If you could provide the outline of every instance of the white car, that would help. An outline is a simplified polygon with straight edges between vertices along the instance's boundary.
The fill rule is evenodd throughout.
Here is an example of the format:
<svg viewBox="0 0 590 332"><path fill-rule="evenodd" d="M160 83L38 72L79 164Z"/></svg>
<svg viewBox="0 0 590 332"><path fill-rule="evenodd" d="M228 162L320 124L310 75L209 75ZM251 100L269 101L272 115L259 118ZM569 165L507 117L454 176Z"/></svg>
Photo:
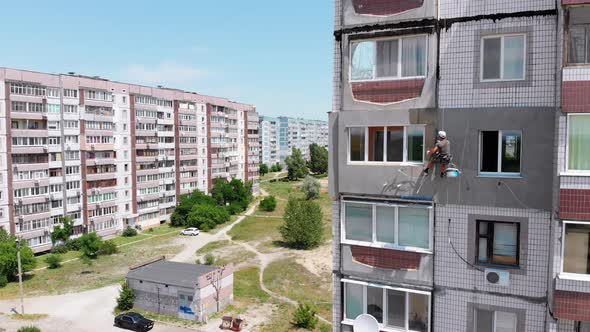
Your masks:
<svg viewBox="0 0 590 332"><path fill-rule="evenodd" d="M200 231L199 229L192 227L190 228L189 228L182 230L180 234L183 235L195 236L199 235Z"/></svg>

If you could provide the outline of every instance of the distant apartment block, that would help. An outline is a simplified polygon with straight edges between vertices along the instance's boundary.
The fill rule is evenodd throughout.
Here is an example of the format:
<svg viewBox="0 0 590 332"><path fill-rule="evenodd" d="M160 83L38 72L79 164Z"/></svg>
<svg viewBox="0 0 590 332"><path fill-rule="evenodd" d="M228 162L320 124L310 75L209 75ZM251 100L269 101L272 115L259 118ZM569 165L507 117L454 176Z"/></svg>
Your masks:
<svg viewBox="0 0 590 332"><path fill-rule="evenodd" d="M283 116L275 118L264 116L260 118L260 126L261 130L260 141L261 146L260 155L261 162L270 165L277 163L284 165L285 159L290 156L293 148L300 149L305 158L309 160L309 145L315 143L327 149L328 147L328 125L326 121L316 120L310 120L298 118L284 117Z"/></svg>
<svg viewBox="0 0 590 332"><path fill-rule="evenodd" d="M109 236L128 226L152 227L168 220L181 195L197 190L208 192L215 178L237 178L254 183L254 189L258 189L258 116L254 106L176 89L148 87L71 74L55 75L0 67L0 226L25 239L36 253L51 248L51 231L61 216L72 216L75 222L75 234L95 232L102 236Z"/></svg>

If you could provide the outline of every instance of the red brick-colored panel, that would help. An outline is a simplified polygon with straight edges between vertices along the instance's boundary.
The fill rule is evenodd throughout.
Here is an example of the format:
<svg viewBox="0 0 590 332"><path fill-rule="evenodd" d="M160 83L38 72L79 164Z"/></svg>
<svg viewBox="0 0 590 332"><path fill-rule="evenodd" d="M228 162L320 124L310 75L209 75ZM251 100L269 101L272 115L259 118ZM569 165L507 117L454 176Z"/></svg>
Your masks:
<svg viewBox="0 0 590 332"><path fill-rule="evenodd" d="M560 218L565 219L590 220L590 190L578 189L560 189L560 206L559 210L560 214Z"/></svg>
<svg viewBox="0 0 590 332"><path fill-rule="evenodd" d="M559 319L564 319L578 321L590 321L590 293L575 292L556 290L554 296L554 310L555 316Z"/></svg>
<svg viewBox="0 0 590 332"><path fill-rule="evenodd" d="M562 4L565 5L573 5L586 4L590 4L590 0L562 0Z"/></svg>
<svg viewBox="0 0 590 332"><path fill-rule="evenodd" d="M419 253L403 251L387 249L356 246L351 246L351 250L354 260L360 263L375 267L389 269L394 269L417 270L420 263L422 254Z"/></svg>
<svg viewBox="0 0 590 332"><path fill-rule="evenodd" d="M351 83L353 96L357 100L376 103L392 103L419 97L421 94L425 83L425 79L417 79L415 80L376 81L370 82L355 82Z"/></svg>
<svg viewBox="0 0 590 332"><path fill-rule="evenodd" d="M373 15L391 15L403 12L409 10L422 7L424 0L357 0L353 0L353 4L356 14Z"/></svg>
<svg viewBox="0 0 590 332"><path fill-rule="evenodd" d="M563 112L590 112L590 81L564 81L563 84L563 89L562 108Z"/></svg>

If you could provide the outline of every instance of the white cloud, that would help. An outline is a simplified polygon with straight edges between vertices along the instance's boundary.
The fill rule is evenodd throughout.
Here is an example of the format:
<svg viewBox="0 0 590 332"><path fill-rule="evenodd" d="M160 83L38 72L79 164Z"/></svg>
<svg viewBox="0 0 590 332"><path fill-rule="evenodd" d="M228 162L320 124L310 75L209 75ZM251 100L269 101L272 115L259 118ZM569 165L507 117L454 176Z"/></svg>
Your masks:
<svg viewBox="0 0 590 332"><path fill-rule="evenodd" d="M176 87L179 85L193 84L198 82L208 75L205 70L188 65L180 64L172 62L163 62L153 67L140 64L134 64L130 65L123 70L122 74L127 81L150 85L164 85L172 87Z"/></svg>

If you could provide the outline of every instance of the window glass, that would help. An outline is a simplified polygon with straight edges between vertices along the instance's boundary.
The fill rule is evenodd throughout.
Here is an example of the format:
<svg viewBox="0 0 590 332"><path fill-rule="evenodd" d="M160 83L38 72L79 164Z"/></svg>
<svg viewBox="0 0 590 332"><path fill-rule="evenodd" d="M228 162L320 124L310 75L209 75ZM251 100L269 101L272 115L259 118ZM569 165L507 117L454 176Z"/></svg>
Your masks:
<svg viewBox="0 0 590 332"><path fill-rule="evenodd" d="M481 332L494 332L493 330L494 318L494 313L495 312L486 310L476 309L476 331Z"/></svg>
<svg viewBox="0 0 590 332"><path fill-rule="evenodd" d="M501 38L487 38L483 40L483 79L501 79Z"/></svg>
<svg viewBox="0 0 590 332"><path fill-rule="evenodd" d="M500 311L496 311L495 328L495 332L516 332L517 321L517 317L515 313L504 312Z"/></svg>
<svg viewBox="0 0 590 332"><path fill-rule="evenodd" d="M421 208L399 208L399 246L408 246L429 249L429 210Z"/></svg>
<svg viewBox="0 0 590 332"><path fill-rule="evenodd" d="M346 310L345 315L347 319L355 320L359 315L363 314L363 287L365 286L351 283L345 283L345 301Z"/></svg>
<svg viewBox="0 0 590 332"><path fill-rule="evenodd" d="M563 265L563 272L583 274L590 274L590 257L589 253L590 235L590 224L565 224L564 260Z"/></svg>
<svg viewBox="0 0 590 332"><path fill-rule="evenodd" d="M365 132L365 128L354 127L349 129L350 131L350 161L364 161L364 153L365 149L364 144L365 146L364 140Z"/></svg>
<svg viewBox="0 0 590 332"><path fill-rule="evenodd" d="M398 77L398 58L399 54L398 49L399 40L388 40L384 41L377 41L377 77Z"/></svg>
<svg viewBox="0 0 590 332"><path fill-rule="evenodd" d="M521 136L520 132L508 131L502 131L502 161L501 168L502 172L516 173L520 173L520 156Z"/></svg>
<svg viewBox="0 0 590 332"><path fill-rule="evenodd" d="M363 204L345 203L345 223L346 239L351 240L372 242L372 206L367 204Z"/></svg>
<svg viewBox="0 0 590 332"><path fill-rule="evenodd" d="M372 315L379 323L383 323L383 288L372 287L368 286L367 289L367 311L366 309L367 314Z"/></svg>
<svg viewBox="0 0 590 332"><path fill-rule="evenodd" d="M590 332L590 322L577 322L578 326L578 332Z"/></svg>
<svg viewBox="0 0 590 332"><path fill-rule="evenodd" d="M506 36L504 39L504 79L519 79L523 78L524 66L524 55L525 39L521 36Z"/></svg>
<svg viewBox="0 0 590 332"><path fill-rule="evenodd" d="M569 24L567 36L568 36L568 62L575 64L587 63L590 62L590 15L590 8L586 7L573 7L568 9L569 11Z"/></svg>
<svg viewBox="0 0 590 332"><path fill-rule="evenodd" d="M404 38L402 42L402 76L406 77L425 76L426 52L426 36L419 36L412 38Z"/></svg>
<svg viewBox="0 0 590 332"><path fill-rule="evenodd" d="M384 151L384 127L370 127L369 130L369 156L368 154L369 161L384 161L383 155Z"/></svg>
<svg viewBox="0 0 590 332"><path fill-rule="evenodd" d="M407 161L416 162L423 162L424 152L424 128L414 127L409 127L406 129L407 133L407 151L408 149Z"/></svg>
<svg viewBox="0 0 590 332"><path fill-rule="evenodd" d="M517 225L513 223L494 223L493 252L493 260L495 263L506 264L517 264L518 234Z"/></svg>
<svg viewBox="0 0 590 332"><path fill-rule="evenodd" d="M405 319L406 315L405 311L406 303L405 296L406 298L406 293L398 291L392 290L387 290L387 325L393 327L401 328L405 328Z"/></svg>
<svg viewBox="0 0 590 332"><path fill-rule="evenodd" d="M590 116L584 115L570 115L568 118L568 170L590 170Z"/></svg>
<svg viewBox="0 0 590 332"><path fill-rule="evenodd" d="M428 296L420 294L412 293L408 293L409 299L409 329L413 331L426 332L428 331L429 322L428 318L429 308L429 300Z"/></svg>
<svg viewBox="0 0 590 332"><path fill-rule="evenodd" d="M403 162L403 143L404 139L403 134L403 127L387 127L387 161L394 162Z"/></svg>
<svg viewBox="0 0 590 332"><path fill-rule="evenodd" d="M394 244L395 240L394 234L395 232L395 208L391 207L381 206L376 206L377 212L376 218L377 218L376 224L376 228L377 241L381 242L390 243Z"/></svg>
<svg viewBox="0 0 590 332"><path fill-rule="evenodd" d="M366 41L368 42L363 42L352 44L352 69L351 78L354 80L362 80L373 79L373 74L375 63L375 43L371 41Z"/></svg>

